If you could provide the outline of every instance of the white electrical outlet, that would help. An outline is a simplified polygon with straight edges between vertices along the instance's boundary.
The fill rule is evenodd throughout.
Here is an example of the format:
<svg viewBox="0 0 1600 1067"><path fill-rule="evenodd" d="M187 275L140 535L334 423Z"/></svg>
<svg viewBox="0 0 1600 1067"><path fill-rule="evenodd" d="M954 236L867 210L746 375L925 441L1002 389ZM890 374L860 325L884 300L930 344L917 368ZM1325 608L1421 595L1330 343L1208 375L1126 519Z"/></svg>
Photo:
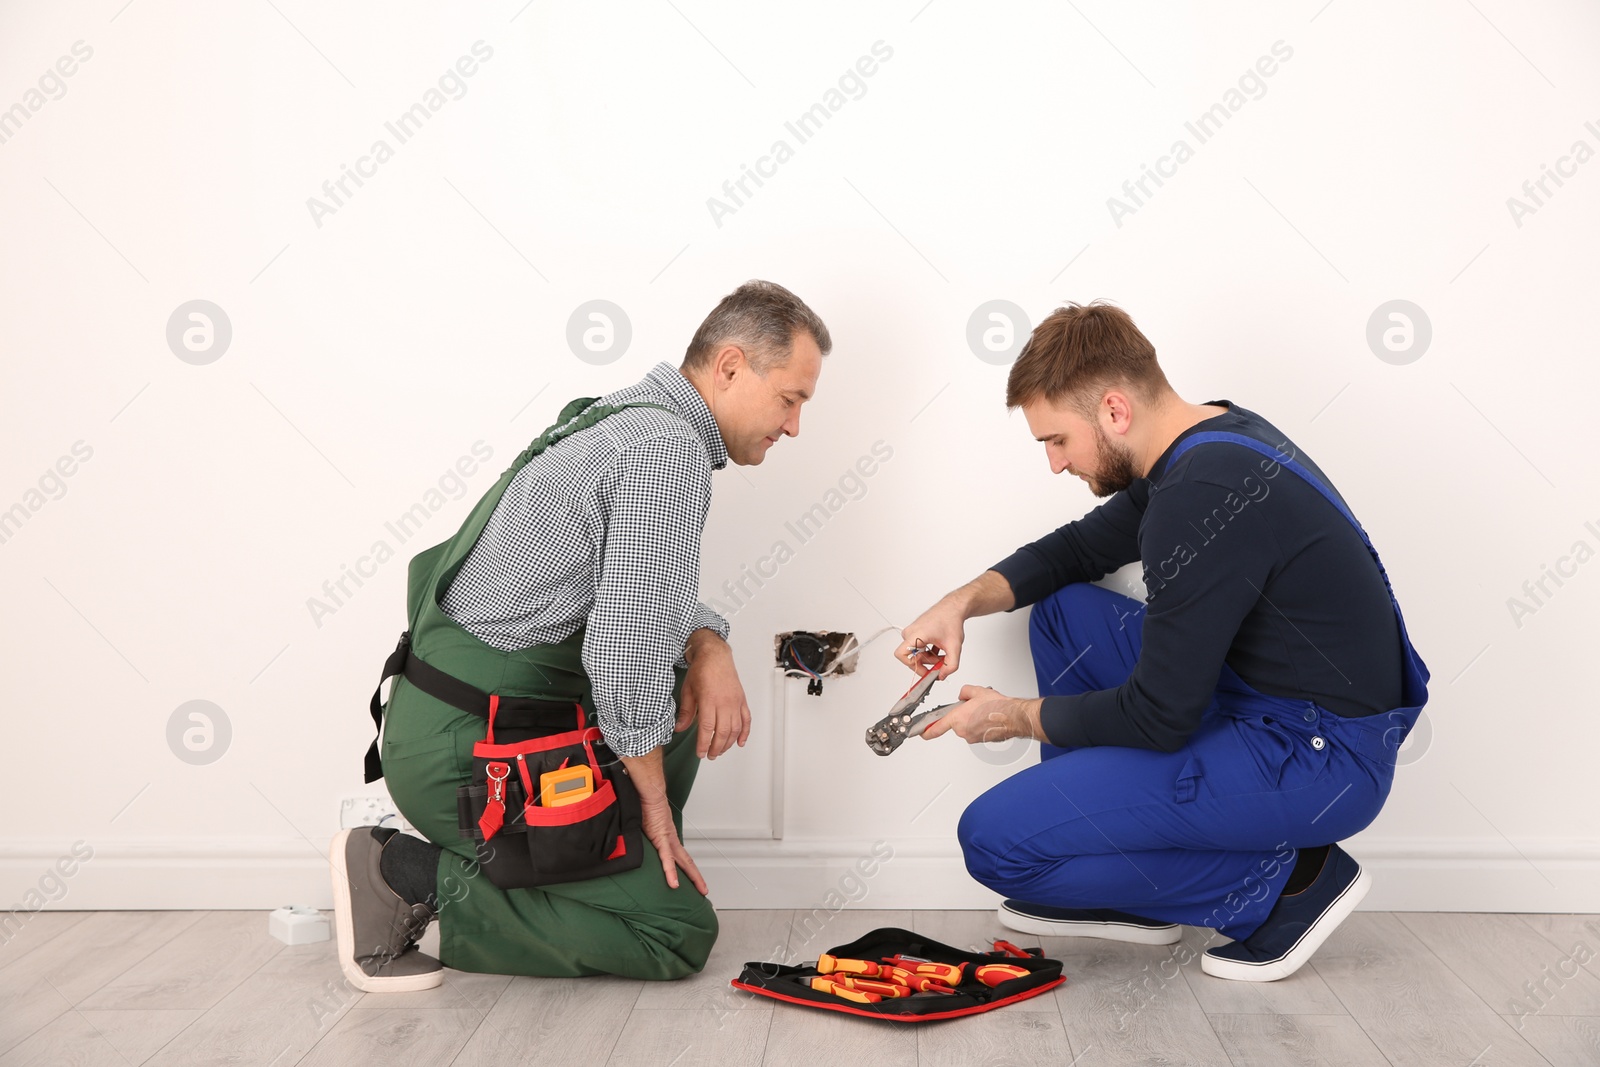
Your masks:
<svg viewBox="0 0 1600 1067"><path fill-rule="evenodd" d="M411 829L386 792L349 794L340 800L340 829L346 829L355 827L380 825L397 829L403 832Z"/></svg>

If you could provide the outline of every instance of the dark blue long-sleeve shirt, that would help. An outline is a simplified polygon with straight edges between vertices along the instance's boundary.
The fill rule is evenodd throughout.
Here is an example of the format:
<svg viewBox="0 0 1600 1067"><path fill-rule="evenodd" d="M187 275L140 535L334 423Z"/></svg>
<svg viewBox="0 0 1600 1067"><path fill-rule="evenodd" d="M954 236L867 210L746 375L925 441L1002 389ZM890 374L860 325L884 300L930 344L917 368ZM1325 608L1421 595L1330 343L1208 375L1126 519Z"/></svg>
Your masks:
<svg viewBox="0 0 1600 1067"><path fill-rule="evenodd" d="M1196 446L1168 467L1173 446L1194 432L1229 431L1258 439L1303 464L1337 495L1337 490L1310 458L1263 418L1224 399L1229 412L1202 421L1179 435L1147 473L1083 517L1020 549L992 568L1006 578L1016 597L1015 611L1070 583L1094 580L1135 560L1142 561L1147 592L1140 657L1127 682L1113 689L1044 698L1040 722L1051 743L1064 746L1115 745L1176 751L1197 727L1226 662L1246 683L1262 693L1309 700L1339 715L1362 716L1394 710L1401 701L1401 649L1397 623L1382 577L1357 532L1321 494L1292 471L1243 446L1224 443Z"/></svg>

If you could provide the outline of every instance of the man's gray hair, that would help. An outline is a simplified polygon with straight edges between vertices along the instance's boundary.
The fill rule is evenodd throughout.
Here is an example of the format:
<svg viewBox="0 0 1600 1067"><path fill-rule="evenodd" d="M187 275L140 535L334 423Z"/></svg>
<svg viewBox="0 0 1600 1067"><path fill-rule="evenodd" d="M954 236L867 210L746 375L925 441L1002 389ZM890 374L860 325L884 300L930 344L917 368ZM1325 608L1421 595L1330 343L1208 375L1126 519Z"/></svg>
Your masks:
<svg viewBox="0 0 1600 1067"><path fill-rule="evenodd" d="M744 349L748 362L758 374L764 375L772 368L787 362L797 333L810 334L824 357L831 351L831 337L820 317L794 294L782 286L769 281L751 279L724 297L700 325L688 347L683 363L683 369L705 370L722 347L733 343Z"/></svg>

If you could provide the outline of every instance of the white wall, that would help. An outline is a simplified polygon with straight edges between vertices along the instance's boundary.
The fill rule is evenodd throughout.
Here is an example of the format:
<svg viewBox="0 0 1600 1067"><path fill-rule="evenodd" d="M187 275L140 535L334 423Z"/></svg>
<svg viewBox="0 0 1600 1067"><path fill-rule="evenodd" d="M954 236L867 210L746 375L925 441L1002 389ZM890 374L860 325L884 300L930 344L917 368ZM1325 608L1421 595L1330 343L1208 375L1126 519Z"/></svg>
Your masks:
<svg viewBox="0 0 1600 1067"><path fill-rule="evenodd" d="M827 318L837 342L801 432L760 467L719 473L703 565L708 597L786 539L796 554L734 617L734 645L756 719L750 746L703 768L689 815L718 902L730 906L815 906L876 839L896 849L866 894L878 906L982 905L993 899L963 873L952 835L964 803L1034 757L918 744L886 762L867 752L860 735L910 680L881 641L819 700L789 682L783 840L770 841L771 637L778 629L899 627L944 591L1095 502L1078 482L1050 478L1042 452L1002 403L1005 366L981 360L967 344L968 317L987 300L1013 301L1035 322L1063 299L1114 298L1134 313L1184 397L1232 399L1277 423L1334 478L1380 547L1433 680L1430 742L1411 745L1387 810L1351 847L1381 869L1369 907L1595 910L1600 901L1592 667L1600 562L1587 561L1520 620L1507 602L1579 542L1600 551L1593 401L1600 130L1592 7L1315 0L1182 12L1108 4L806 4L780 14L698 0L600 5L193 4L111 0L90 5L10 5L0 17L0 107L22 104L0 148L4 348L0 506L28 512L0 545L7 734L0 803L0 905L13 906L77 840L93 848L54 907L326 904L325 847L370 735L364 703L403 620L405 559L450 534L478 495L566 400L627 384L680 350L716 298L751 275L789 284ZM1031 696L1025 612L973 623L962 677ZM625 309L632 343L608 366L580 362L566 342L568 316L594 298ZM179 360L165 338L169 316L195 299L214 301L232 324L230 347L205 366ZM187 700L213 701L232 727L222 759L191 766L169 748L168 720ZM1433 339L1419 359L1386 363L1367 344L1368 317L1396 298L1423 308ZM880 439L894 457L804 546L785 529ZM403 546L385 529L480 441L493 458ZM493 53L406 144L385 129L481 40ZM804 145L786 129L879 42L893 53ZM1186 129L1279 42L1292 51L1204 144ZM382 539L397 552L330 614L314 619L307 602ZM706 202L784 139L794 154L734 212L715 220ZM334 212L315 219L306 202L383 138L394 151ZM1183 138L1193 153L1151 197L1116 219L1107 202ZM1506 202L1582 142L1584 161L1519 219ZM81 40L93 55L35 99L28 90ZM91 455L57 486L41 476L76 448Z"/></svg>

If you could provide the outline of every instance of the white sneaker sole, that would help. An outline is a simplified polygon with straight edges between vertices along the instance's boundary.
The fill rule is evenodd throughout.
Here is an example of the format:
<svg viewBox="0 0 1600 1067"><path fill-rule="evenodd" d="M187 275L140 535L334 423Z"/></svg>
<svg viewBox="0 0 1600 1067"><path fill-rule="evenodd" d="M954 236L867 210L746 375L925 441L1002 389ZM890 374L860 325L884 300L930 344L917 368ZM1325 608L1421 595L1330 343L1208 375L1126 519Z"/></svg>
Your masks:
<svg viewBox="0 0 1600 1067"><path fill-rule="evenodd" d="M444 981L443 969L415 975L399 976L371 976L366 974L355 961L355 954L350 887L346 866L346 846L350 834L357 831L367 832L367 827L340 830L332 840L329 853L334 901L336 941L341 969L348 983L365 992L409 992L437 987Z"/></svg>
<svg viewBox="0 0 1600 1067"><path fill-rule="evenodd" d="M1206 974L1234 981L1267 982L1286 978L1306 963L1334 931L1355 909L1370 889L1371 876L1363 866L1356 878L1312 927L1307 929L1286 955L1278 960L1250 963L1215 957L1209 951L1201 956L1201 968Z"/></svg>
<svg viewBox="0 0 1600 1067"><path fill-rule="evenodd" d="M1087 921L1051 920L1023 914L1012 910L1002 904L998 910L998 918L1001 925L1013 931L1043 936L1090 937L1129 943L1152 945L1167 945L1179 942L1182 937L1182 928L1175 923L1154 927L1115 921Z"/></svg>

